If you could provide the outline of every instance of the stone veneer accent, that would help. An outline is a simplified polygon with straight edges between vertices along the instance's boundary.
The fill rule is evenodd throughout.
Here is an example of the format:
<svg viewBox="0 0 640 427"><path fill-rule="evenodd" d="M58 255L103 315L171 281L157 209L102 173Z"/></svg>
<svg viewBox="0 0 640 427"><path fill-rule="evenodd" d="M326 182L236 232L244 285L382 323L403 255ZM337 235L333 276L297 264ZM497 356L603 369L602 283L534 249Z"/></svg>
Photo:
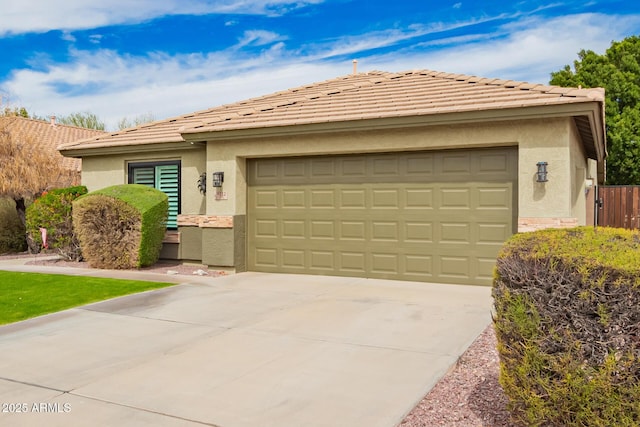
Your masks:
<svg viewBox="0 0 640 427"><path fill-rule="evenodd" d="M170 243L179 244L180 242L180 233L176 231L166 231L163 239L163 243Z"/></svg>
<svg viewBox="0 0 640 427"><path fill-rule="evenodd" d="M184 227L188 226L204 228L233 228L233 216L219 216L197 215L178 215L177 220L177 224Z"/></svg>
<svg viewBox="0 0 640 427"><path fill-rule="evenodd" d="M544 218L539 217L535 218L518 218L518 232L527 232L550 228L570 228L578 226L578 222L577 218Z"/></svg>

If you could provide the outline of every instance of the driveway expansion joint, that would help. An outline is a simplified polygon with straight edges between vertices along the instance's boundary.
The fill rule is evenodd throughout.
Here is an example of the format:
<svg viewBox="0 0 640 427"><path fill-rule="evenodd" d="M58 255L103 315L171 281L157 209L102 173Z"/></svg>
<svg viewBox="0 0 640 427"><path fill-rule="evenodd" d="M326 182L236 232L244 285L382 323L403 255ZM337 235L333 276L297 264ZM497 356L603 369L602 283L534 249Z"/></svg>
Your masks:
<svg viewBox="0 0 640 427"><path fill-rule="evenodd" d="M134 314L120 313L108 311L93 309L86 307L78 307L78 309L90 312L105 314L124 317L140 319L163 322L183 325L205 327L209 328L213 327L223 329L232 329L232 328L223 326L213 325L206 324L193 322L181 321L156 317L144 316L136 315Z"/></svg>
<svg viewBox="0 0 640 427"><path fill-rule="evenodd" d="M0 377L0 380L23 385L34 387L47 390L58 392L62 394L68 394L72 391L68 390L64 390L53 387L33 383L14 379L5 377Z"/></svg>
<svg viewBox="0 0 640 427"><path fill-rule="evenodd" d="M222 427L220 425L187 418L174 415L162 412L147 409L135 406L98 398L87 395L77 393L69 392L68 394L78 397L98 402L105 403L117 406L136 410L144 412L162 416L206 426L213 427Z"/></svg>

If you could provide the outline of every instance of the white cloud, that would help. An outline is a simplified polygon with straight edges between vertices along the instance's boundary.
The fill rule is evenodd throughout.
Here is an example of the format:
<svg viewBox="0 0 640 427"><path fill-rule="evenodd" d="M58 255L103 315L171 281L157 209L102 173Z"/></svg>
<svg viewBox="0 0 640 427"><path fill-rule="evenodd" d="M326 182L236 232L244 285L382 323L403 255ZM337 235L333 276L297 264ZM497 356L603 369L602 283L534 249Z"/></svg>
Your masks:
<svg viewBox="0 0 640 427"><path fill-rule="evenodd" d="M262 30L248 30L244 32L243 37L241 38L235 48L240 48L246 46L264 46L276 42L281 41L287 38L274 32Z"/></svg>
<svg viewBox="0 0 640 427"><path fill-rule="evenodd" d="M441 33L468 28L498 20L515 19L523 14L519 12L512 15L502 14L495 16L487 16L461 21L445 22L435 22L427 24L418 23L409 25L405 28L394 28L376 31L363 34L342 37L336 40L320 43L316 46L311 45L304 48L309 51L309 56L315 59L322 59L393 46L399 43L415 39L417 45L424 45L418 41L421 37L429 35L436 37ZM438 44L440 39L436 39L431 44ZM474 39L480 38L476 35Z"/></svg>
<svg viewBox="0 0 640 427"><path fill-rule="evenodd" d="M14 104L24 106L32 113L42 116L56 115L61 116L80 111L92 111L107 123L108 128L113 129L122 117L134 117L144 112L150 112L159 119L191 112L268 93L311 81L321 80L336 73L332 65L312 64L291 60L281 61L284 57L282 45L277 43L258 57L244 56L232 49L206 55L198 54L171 56L158 52L144 57L123 56L113 51L103 50L90 53L85 51L72 51L72 62L65 64L52 64L41 71L33 70L21 70L14 73L11 80L5 82L4 89L9 94L17 94L11 98Z"/></svg>
<svg viewBox="0 0 640 427"><path fill-rule="evenodd" d="M104 36L100 34L93 34L89 36L89 41L94 44L99 44L101 40L102 40Z"/></svg>
<svg viewBox="0 0 640 427"><path fill-rule="evenodd" d="M110 25L138 23L169 15L189 14L196 15L219 13L250 14L276 16L307 5L321 3L323 0L198 0L73 0L58 2L47 0L32 0L28 1L0 0L0 8L2 15L0 22L0 35L34 32L45 32L51 30L74 30L95 28Z"/></svg>
<svg viewBox="0 0 640 427"><path fill-rule="evenodd" d="M374 69L392 71L426 69L546 83L550 73L573 61L578 51L584 48L604 52L612 40L621 40L640 26L640 16L612 16L583 14L545 20L530 18L507 25L492 34L471 34L462 38L425 42L439 48L414 48L420 43L419 30L378 32L290 51L277 34L269 32L248 32L242 41L264 46L259 54L249 54L235 46L223 51L205 54L169 55L161 52L151 53L143 57L122 55L114 51L71 51L71 63L53 63L48 58L35 69L17 71L4 83L3 90L12 96L12 103L24 106L31 112L43 116L54 114L60 116L79 111L90 111L97 114L112 130L122 117L133 117L149 112L159 119L175 116L350 73L352 68L351 59L335 57L336 53L348 53L358 59L360 72ZM375 46L389 46L415 36L410 47L379 55L357 55L358 49L347 50L350 43L365 49Z"/></svg>
<svg viewBox="0 0 640 427"><path fill-rule="evenodd" d="M597 14L579 14L549 19L527 18L521 21L507 24L494 34L470 34L461 39L447 39L429 43L434 45L445 44L443 48L418 52L408 49L369 59L377 67L386 66L392 69L423 68L440 71L461 73L518 80L526 80L537 83L548 83L551 71L557 71L566 64L572 64L581 49L590 49L602 54L610 45L612 40L622 40L640 26L640 15L630 16L609 16Z"/></svg>
<svg viewBox="0 0 640 427"><path fill-rule="evenodd" d="M76 38L69 32L68 31L64 31L61 36L61 39L72 43L76 42Z"/></svg>

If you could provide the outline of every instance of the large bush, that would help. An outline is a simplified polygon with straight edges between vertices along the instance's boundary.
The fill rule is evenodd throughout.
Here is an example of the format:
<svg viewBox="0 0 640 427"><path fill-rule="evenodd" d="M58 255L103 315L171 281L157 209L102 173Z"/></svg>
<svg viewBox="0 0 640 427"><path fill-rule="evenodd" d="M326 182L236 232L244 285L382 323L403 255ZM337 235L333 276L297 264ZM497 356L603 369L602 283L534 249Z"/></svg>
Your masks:
<svg viewBox="0 0 640 427"><path fill-rule="evenodd" d="M47 231L47 247L54 250L67 259L72 260L80 260L82 257L79 243L73 231L72 212L72 202L82 195L87 194L87 188L83 186L75 186L70 188L55 189L45 193L34 201L26 210L26 230L29 239L34 242L36 247L40 248L45 246L39 229L44 227Z"/></svg>
<svg viewBox="0 0 640 427"><path fill-rule="evenodd" d="M158 260L165 231L168 212L168 197L161 191L144 185L128 184L110 187L90 193L76 200L73 204L73 224L82 248L83 256L92 267L121 269L142 267L154 264Z"/></svg>
<svg viewBox="0 0 640 427"><path fill-rule="evenodd" d="M496 330L501 364L500 382L509 400L514 419L528 426L640 426L640 233L627 230L585 227L565 230L550 230L514 235L504 246L498 258L493 290L495 305L494 325Z"/></svg>
<svg viewBox="0 0 640 427"><path fill-rule="evenodd" d="M0 254L14 252L21 252L26 250L25 229L16 211L15 203L12 199L2 197L0 200Z"/></svg>

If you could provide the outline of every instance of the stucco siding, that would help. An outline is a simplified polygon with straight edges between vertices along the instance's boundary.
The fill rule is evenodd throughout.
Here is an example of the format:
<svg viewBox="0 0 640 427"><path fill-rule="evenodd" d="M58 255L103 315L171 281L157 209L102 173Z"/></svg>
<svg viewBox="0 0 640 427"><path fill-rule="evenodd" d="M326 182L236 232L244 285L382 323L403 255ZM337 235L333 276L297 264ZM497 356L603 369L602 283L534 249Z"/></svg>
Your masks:
<svg viewBox="0 0 640 427"><path fill-rule="evenodd" d="M579 131L570 117L548 118L390 128L373 131L360 130L263 137L237 138L230 140L219 139L209 142L201 148L155 153L84 157L83 183L93 190L109 185L127 182L127 162L177 160L182 161L181 192L181 215L243 218L247 213L247 159L295 156L326 155L504 147L518 147L517 173L518 180L514 194L517 199L515 210L519 231L556 226L568 226L586 223L585 179L589 170ZM244 267L245 241L245 227L208 225L205 230L200 223L181 225L182 237L198 235L186 245L181 241L180 257L192 259L201 256L203 262L211 265ZM541 161L548 162L548 181L543 183L536 182L536 164ZM224 184L219 190L211 186L213 172L224 172ZM197 186L198 177L206 170L207 192L204 196L199 193Z"/></svg>
<svg viewBox="0 0 640 427"><path fill-rule="evenodd" d="M573 122L570 131L570 151L571 169L573 172L572 187L572 195L571 199L572 205L572 216L578 219L578 225L587 225L586 186L586 181L588 173L588 164L585 151L580 140L578 130Z"/></svg>
<svg viewBox="0 0 640 427"><path fill-rule="evenodd" d="M206 157L204 148L196 150L156 153L152 152L109 156L89 156L83 158L82 182L91 192L108 186L127 183L127 163L176 160L181 160L181 212L191 214L205 214L206 202L205 196L201 195L197 187L197 181L201 173L206 171ZM209 184L212 177L208 176Z"/></svg>
<svg viewBox="0 0 640 427"><path fill-rule="evenodd" d="M535 132L524 131L519 138L519 216L525 218L566 218L572 216L571 203L571 195L567 190L571 188L572 178L570 155L570 119L565 117L560 119L548 119L538 125ZM547 162L548 182L536 182L537 162Z"/></svg>
<svg viewBox="0 0 640 427"><path fill-rule="evenodd" d="M524 123L509 122L504 124L494 124L446 126L388 130L372 132L362 132L293 136L273 138L209 142L207 156L209 171L220 170L225 172L224 190L228 195L228 200L216 200L213 194L207 196L207 215L245 215L247 208L246 201L247 191L245 158L252 158L336 154L350 154L370 152L385 152L466 148L479 148L507 146L517 146L519 134L536 133L539 126Z"/></svg>
<svg viewBox="0 0 640 427"><path fill-rule="evenodd" d="M81 183L87 187L89 191L94 191L112 185L124 184L126 179L126 166L124 160L120 158L108 157L85 157L83 159Z"/></svg>
<svg viewBox="0 0 640 427"><path fill-rule="evenodd" d="M572 188L575 178L574 166L570 158L572 123L570 118L551 119L470 124L379 131L282 137L276 138L209 142L207 157L209 171L220 170L225 172L224 190L227 194L227 200L216 200L213 194L207 196L207 215L246 215L246 176L244 159L266 157L401 151L433 149L474 148L509 146L518 146L519 151L518 214L523 217L541 217L566 218L574 216L574 207L581 202L572 199L567 189ZM549 181L543 184L535 182L536 164L540 161L547 161L549 165Z"/></svg>

